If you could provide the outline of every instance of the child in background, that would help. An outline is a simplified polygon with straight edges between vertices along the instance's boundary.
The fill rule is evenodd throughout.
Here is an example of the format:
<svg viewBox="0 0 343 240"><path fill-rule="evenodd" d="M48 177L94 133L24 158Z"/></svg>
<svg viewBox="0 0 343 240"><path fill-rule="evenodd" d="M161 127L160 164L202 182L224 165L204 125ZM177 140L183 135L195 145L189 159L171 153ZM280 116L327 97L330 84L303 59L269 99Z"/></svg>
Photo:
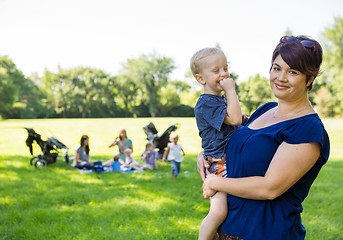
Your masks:
<svg viewBox="0 0 343 240"><path fill-rule="evenodd" d="M199 98L195 107L195 114L199 135L202 139L202 144L204 157L209 163L210 167L207 172L221 176L226 177L226 166L225 149L228 140L239 127L236 127L242 123L242 117L240 105L235 89L235 85L234 80L230 78L226 56L220 49L214 48L204 48L195 53L191 59L190 63L190 67L195 78L203 87L203 93ZM227 193L217 192L211 199L210 211L201 224L199 234L199 240L208 239L212 240L219 226L225 219L227 215ZM222 94L223 90L225 93L227 101Z"/></svg>
<svg viewBox="0 0 343 240"><path fill-rule="evenodd" d="M143 169L142 165L136 161L132 155L132 150L130 148L126 148L124 151L125 157L125 163L121 166L124 168L130 168L130 170L137 170L142 171Z"/></svg>
<svg viewBox="0 0 343 240"><path fill-rule="evenodd" d="M144 163L143 164L143 168L145 169L154 170L152 169L157 169L157 160L159 155L157 154L159 153L154 150L154 145L150 142L149 141L146 145L146 148L142 155L141 159Z"/></svg>
<svg viewBox="0 0 343 240"><path fill-rule="evenodd" d="M167 148L163 155L162 161L165 161L166 159L170 161L172 166L172 175L174 180L175 180L181 170L181 162L183 161L185 153L183 149L181 144L178 144L179 135L175 132L171 132L170 137L170 143L168 143Z"/></svg>

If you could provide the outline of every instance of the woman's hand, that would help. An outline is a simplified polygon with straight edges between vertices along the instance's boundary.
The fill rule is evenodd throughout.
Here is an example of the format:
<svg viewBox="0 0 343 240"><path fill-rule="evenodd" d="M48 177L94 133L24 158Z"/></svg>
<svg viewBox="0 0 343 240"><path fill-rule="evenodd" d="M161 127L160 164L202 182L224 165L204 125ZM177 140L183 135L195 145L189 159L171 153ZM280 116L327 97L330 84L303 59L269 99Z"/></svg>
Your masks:
<svg viewBox="0 0 343 240"><path fill-rule="evenodd" d="M202 151L198 154L197 161L197 169L199 173L202 180L203 181L205 181L206 177L206 168L209 168L210 167L208 161L206 161L203 155L203 151Z"/></svg>
<svg viewBox="0 0 343 240"><path fill-rule="evenodd" d="M208 175L204 182L202 186L203 190L203 195L205 199L208 199L214 195L215 195L217 191L212 188L213 181L214 181L219 177L215 176L217 175L211 174L209 175Z"/></svg>

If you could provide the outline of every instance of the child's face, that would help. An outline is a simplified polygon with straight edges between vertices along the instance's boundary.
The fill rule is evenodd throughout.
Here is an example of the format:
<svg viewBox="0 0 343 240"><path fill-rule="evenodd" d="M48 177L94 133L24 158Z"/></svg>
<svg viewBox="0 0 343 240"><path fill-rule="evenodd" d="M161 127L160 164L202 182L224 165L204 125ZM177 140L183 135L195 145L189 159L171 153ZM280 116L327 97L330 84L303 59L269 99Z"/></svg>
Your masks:
<svg viewBox="0 0 343 240"><path fill-rule="evenodd" d="M200 68L199 74L195 76L198 82L204 86L204 93L216 95L220 96L223 89L219 82L224 79L230 77L228 70L228 66L226 58L224 54L220 53L216 53L208 56L201 61L199 66Z"/></svg>
<svg viewBox="0 0 343 240"><path fill-rule="evenodd" d="M152 146L150 145L149 144L146 148L147 152L151 152L152 150Z"/></svg>
<svg viewBox="0 0 343 240"><path fill-rule="evenodd" d="M129 157L131 154L130 152L125 151L125 153L124 154Z"/></svg>

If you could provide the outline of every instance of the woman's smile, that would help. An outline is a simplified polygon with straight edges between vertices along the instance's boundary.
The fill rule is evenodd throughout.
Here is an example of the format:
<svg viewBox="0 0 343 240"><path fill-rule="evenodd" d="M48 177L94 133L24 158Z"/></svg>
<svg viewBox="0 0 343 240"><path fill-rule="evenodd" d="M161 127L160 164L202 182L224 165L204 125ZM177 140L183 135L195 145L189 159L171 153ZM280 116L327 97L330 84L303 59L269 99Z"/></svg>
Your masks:
<svg viewBox="0 0 343 240"><path fill-rule="evenodd" d="M289 88L287 86L275 83L276 88L281 90Z"/></svg>

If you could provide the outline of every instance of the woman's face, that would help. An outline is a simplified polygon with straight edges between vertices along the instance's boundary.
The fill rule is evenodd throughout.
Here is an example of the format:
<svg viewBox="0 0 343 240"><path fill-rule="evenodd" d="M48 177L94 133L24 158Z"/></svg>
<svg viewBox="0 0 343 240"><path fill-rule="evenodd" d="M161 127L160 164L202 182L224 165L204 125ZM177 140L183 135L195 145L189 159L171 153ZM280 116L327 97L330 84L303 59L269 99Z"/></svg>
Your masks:
<svg viewBox="0 0 343 240"><path fill-rule="evenodd" d="M85 138L83 142L84 146L87 146L89 143L89 138Z"/></svg>
<svg viewBox="0 0 343 240"><path fill-rule="evenodd" d="M122 129L120 132L120 137L122 138L126 138L126 130Z"/></svg>
<svg viewBox="0 0 343 240"><path fill-rule="evenodd" d="M300 72L289 67L287 63L286 63L279 54L274 61L270 73L270 85L273 92L275 96L279 99L289 101L294 101L307 96L307 87L311 82L306 83L306 75Z"/></svg>

